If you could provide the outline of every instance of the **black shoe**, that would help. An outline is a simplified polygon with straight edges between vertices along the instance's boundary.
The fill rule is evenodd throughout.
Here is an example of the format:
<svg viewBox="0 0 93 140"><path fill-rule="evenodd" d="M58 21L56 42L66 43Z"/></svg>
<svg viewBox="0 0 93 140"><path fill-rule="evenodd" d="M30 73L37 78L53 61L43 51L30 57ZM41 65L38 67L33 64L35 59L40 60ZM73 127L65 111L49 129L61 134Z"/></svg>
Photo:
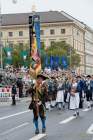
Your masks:
<svg viewBox="0 0 93 140"><path fill-rule="evenodd" d="M35 133L36 135L39 134L39 129L36 129Z"/></svg>
<svg viewBox="0 0 93 140"><path fill-rule="evenodd" d="M90 106L87 107L90 108Z"/></svg>
<svg viewBox="0 0 93 140"><path fill-rule="evenodd" d="M42 128L42 133L45 133L46 132L46 128Z"/></svg>
<svg viewBox="0 0 93 140"><path fill-rule="evenodd" d="M78 115L75 113L72 115L76 117Z"/></svg>
<svg viewBox="0 0 93 140"><path fill-rule="evenodd" d="M61 108L57 108L60 110L61 110Z"/></svg>
<svg viewBox="0 0 93 140"><path fill-rule="evenodd" d="M79 112L77 112L77 116L79 116Z"/></svg>
<svg viewBox="0 0 93 140"><path fill-rule="evenodd" d="M54 106L50 105L51 108L54 108Z"/></svg>
<svg viewBox="0 0 93 140"><path fill-rule="evenodd" d="M17 105L13 103L14 104L10 104L13 106Z"/></svg>
<svg viewBox="0 0 93 140"><path fill-rule="evenodd" d="M63 107L64 111L66 109L64 104Z"/></svg>

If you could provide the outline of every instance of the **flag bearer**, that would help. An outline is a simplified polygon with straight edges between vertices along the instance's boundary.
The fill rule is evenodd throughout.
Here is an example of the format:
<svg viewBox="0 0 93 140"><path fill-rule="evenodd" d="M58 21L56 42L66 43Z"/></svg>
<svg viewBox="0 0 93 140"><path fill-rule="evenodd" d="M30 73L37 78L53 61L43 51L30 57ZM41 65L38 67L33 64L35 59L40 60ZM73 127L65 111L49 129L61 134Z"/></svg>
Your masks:
<svg viewBox="0 0 93 140"><path fill-rule="evenodd" d="M45 133L46 131L46 115L45 104L45 100L47 89L46 91L46 86L43 86L43 81L47 78L42 75L38 75L37 78L34 88L34 91L32 96L31 107L32 108L34 117L33 120L35 127L35 134L39 134L38 117L39 118L40 117L42 125L42 133ZM45 91L44 89L45 87Z"/></svg>

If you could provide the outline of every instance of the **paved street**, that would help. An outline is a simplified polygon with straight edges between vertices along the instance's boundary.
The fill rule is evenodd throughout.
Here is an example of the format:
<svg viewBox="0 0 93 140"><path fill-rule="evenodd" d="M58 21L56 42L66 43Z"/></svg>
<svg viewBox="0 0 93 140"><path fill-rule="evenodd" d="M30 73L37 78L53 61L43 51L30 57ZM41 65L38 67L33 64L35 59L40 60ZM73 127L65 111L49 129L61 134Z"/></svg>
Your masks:
<svg viewBox="0 0 93 140"><path fill-rule="evenodd" d="M73 111L67 110L63 111L53 110L51 112L47 111L47 136L39 135L35 138L34 135L33 118L32 111L29 111L28 108L28 102L22 102L20 103L19 103L15 106L7 105L9 106L0 106L0 140L38 140L39 138L40 137L44 137L41 139L48 140L92 140L93 138L93 110L88 110L86 109L80 110L80 117L78 118L72 117ZM40 127L41 129L41 125L40 123Z"/></svg>

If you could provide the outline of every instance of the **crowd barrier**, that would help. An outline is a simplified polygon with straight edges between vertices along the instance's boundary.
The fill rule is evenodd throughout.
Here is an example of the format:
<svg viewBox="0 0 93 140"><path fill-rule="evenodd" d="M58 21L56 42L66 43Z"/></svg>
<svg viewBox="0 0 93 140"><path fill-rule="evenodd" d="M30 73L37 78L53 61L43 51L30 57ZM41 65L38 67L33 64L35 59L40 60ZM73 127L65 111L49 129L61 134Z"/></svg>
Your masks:
<svg viewBox="0 0 93 140"><path fill-rule="evenodd" d="M12 99L11 94L11 92L12 88L10 87L0 87L0 102L6 102L11 100ZM18 90L17 88L16 100L17 99L18 100L19 99Z"/></svg>

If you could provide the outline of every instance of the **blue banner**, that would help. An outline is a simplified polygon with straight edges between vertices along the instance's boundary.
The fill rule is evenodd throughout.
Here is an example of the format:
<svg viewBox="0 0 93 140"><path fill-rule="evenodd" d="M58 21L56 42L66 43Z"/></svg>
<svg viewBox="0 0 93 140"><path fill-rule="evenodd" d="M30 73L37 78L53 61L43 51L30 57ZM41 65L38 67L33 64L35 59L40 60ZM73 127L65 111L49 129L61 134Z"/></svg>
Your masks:
<svg viewBox="0 0 93 140"><path fill-rule="evenodd" d="M41 48L40 37L40 19L38 15L35 15L33 16L34 24L35 31L37 43L37 48L40 49Z"/></svg>
<svg viewBox="0 0 93 140"><path fill-rule="evenodd" d="M45 67L49 66L48 65L48 56L46 54L45 59Z"/></svg>
<svg viewBox="0 0 93 140"><path fill-rule="evenodd" d="M59 64L59 56L55 56L55 64L58 68Z"/></svg>
<svg viewBox="0 0 93 140"><path fill-rule="evenodd" d="M67 64L68 66L67 62L67 58L64 56L62 56L62 64L64 68L67 68Z"/></svg>
<svg viewBox="0 0 93 140"><path fill-rule="evenodd" d="M54 56L50 56L50 64L51 68L53 68L54 60Z"/></svg>

